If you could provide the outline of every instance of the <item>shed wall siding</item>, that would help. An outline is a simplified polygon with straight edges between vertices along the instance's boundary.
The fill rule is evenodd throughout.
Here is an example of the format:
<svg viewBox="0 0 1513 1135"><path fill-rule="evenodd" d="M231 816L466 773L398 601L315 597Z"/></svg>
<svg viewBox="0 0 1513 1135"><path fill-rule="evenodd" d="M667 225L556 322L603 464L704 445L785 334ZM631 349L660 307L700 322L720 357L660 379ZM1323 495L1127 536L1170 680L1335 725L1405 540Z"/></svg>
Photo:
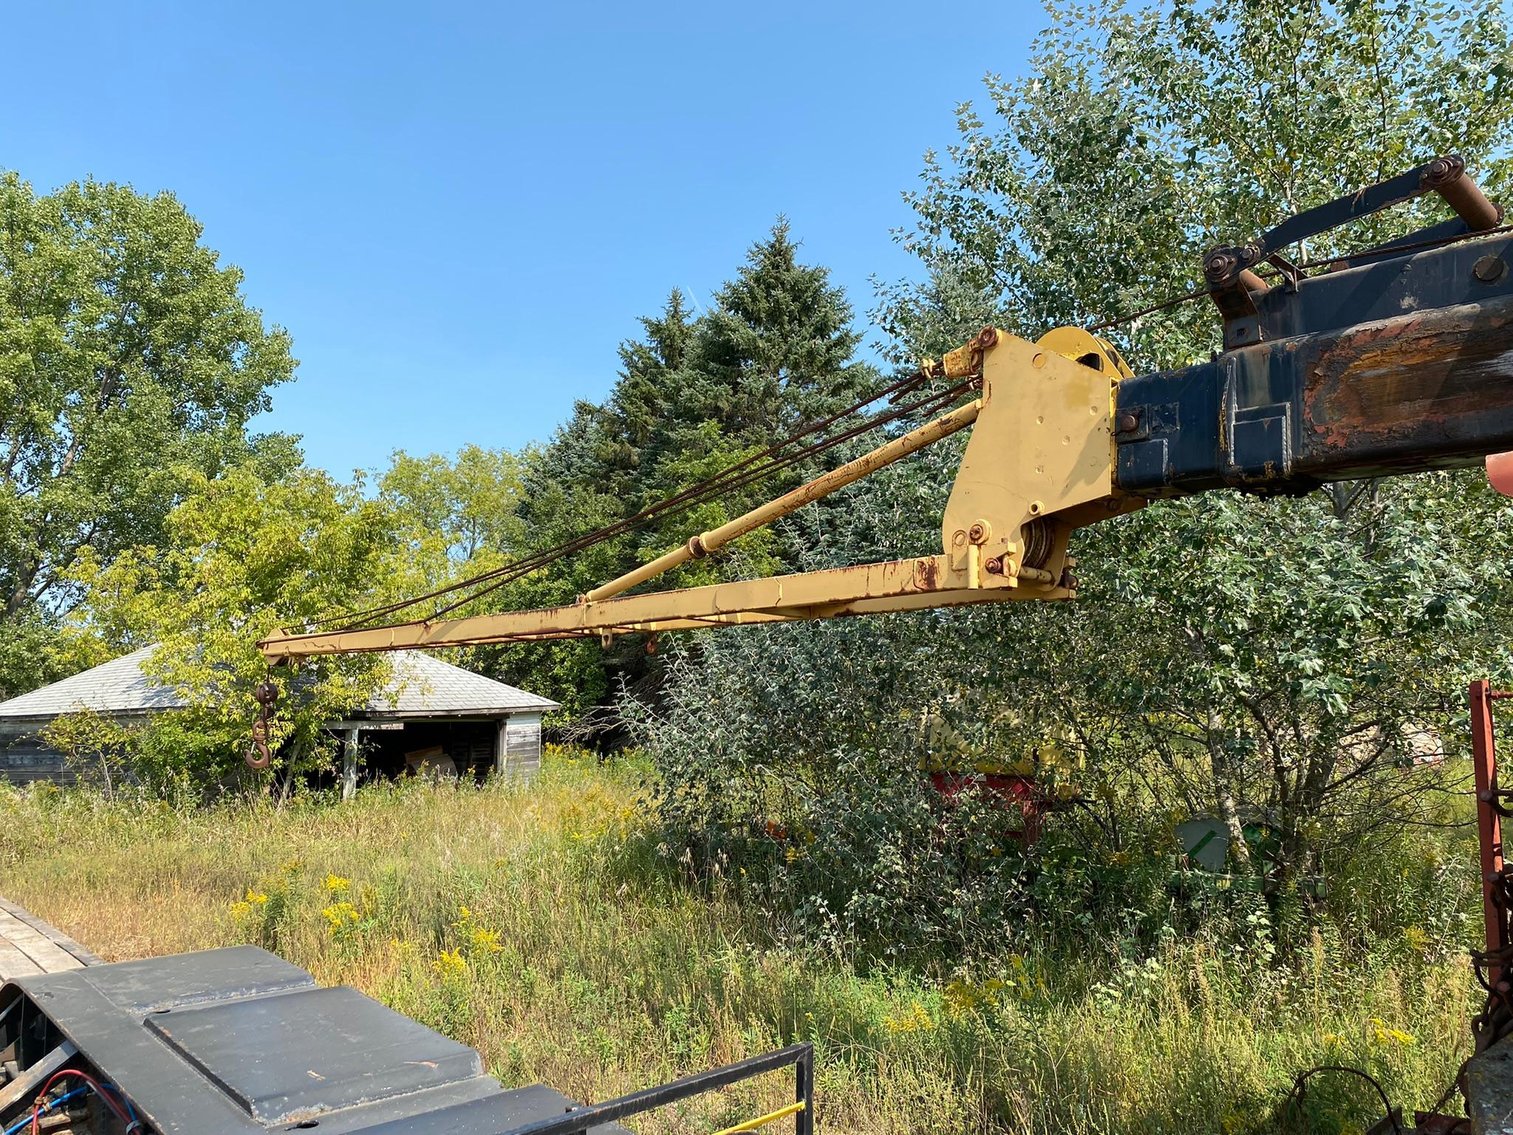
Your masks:
<svg viewBox="0 0 1513 1135"><path fill-rule="evenodd" d="M500 770L507 775L531 778L540 770L541 756L541 713L515 714L500 723L503 734L503 762Z"/></svg>
<svg viewBox="0 0 1513 1135"><path fill-rule="evenodd" d="M499 720L496 738L485 721L472 726L478 734L464 736L461 731L447 742L447 754L461 768L487 769L491 761L499 773L529 778L539 771L541 760L541 712L524 712ZM78 781L80 770L71 768L64 755L45 745L37 733L44 723L33 721L0 721L0 783L25 784L38 781L66 784ZM98 777L88 767L82 770L85 779L93 781ZM455 723L450 719L439 719L451 728Z"/></svg>
<svg viewBox="0 0 1513 1135"><path fill-rule="evenodd" d="M16 784L25 784L37 781L49 781L57 783L72 783L77 779L62 754L48 747L34 736L0 737L0 780Z"/></svg>

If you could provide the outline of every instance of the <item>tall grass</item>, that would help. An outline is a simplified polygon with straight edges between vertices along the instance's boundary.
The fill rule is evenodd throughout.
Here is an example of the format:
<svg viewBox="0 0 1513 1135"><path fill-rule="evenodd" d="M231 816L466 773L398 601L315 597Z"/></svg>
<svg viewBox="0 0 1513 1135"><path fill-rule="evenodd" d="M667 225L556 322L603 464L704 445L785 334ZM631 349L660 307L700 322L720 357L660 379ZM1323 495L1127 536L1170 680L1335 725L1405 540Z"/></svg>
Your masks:
<svg viewBox="0 0 1513 1135"><path fill-rule="evenodd" d="M1243 947L1169 937L1150 957L1005 954L970 971L931 975L899 969L860 970L843 959L777 942L762 918L728 893L693 894L663 869L631 774L561 759L530 786L368 788L346 806L324 799L195 810L151 802L109 804L85 792L0 790L0 890L111 960L254 941L332 982L350 984L482 1051L490 1070L509 1085L545 1080L580 1099L601 1099L800 1039L817 1045L821 1128L830 1132L1253 1132L1300 1128L1298 1109L1283 1103L1295 1072L1318 1063L1356 1064L1380 1078L1397 1104L1430 1105L1465 1056L1473 984L1460 958L1436 958L1414 936L1363 955L1318 932L1289 966L1264 965ZM704 1132L781 1102L787 1084L752 1085L644 1122L645 1131ZM1335 1077L1309 1089L1310 1131L1357 1130L1373 1116L1370 1088Z"/></svg>

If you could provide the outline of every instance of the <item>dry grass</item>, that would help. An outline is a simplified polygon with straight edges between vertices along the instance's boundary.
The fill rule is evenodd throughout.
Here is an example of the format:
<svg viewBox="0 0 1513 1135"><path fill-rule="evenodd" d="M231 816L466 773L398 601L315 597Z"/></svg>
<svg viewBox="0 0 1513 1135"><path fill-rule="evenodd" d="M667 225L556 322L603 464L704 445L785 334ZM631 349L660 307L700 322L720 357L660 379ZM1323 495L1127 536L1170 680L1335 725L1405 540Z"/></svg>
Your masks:
<svg viewBox="0 0 1513 1135"><path fill-rule="evenodd" d="M270 947L328 982L349 983L482 1051L492 1071L509 1084L545 1080L580 1098L600 1099L798 1039L814 1040L820 1057L821 1128L829 1132L1244 1132L1276 1129L1293 1072L1317 1062L1347 1062L1371 1069L1405 1105L1430 1103L1463 1054L1471 991L1465 964L1398 951L1389 959L1350 959L1322 938L1288 971L1263 970L1214 945L1173 941L1156 958L1112 972L1085 959L1011 958L946 984L904 971L860 972L838 960L778 946L737 902L693 896L659 870L631 776L562 760L531 787L370 789L346 807L319 801L188 810L157 803L109 804L83 793L0 791L0 890L111 960L251 941ZM694 1132L746 1117L786 1089L775 1083L663 1117L643 1131ZM1347 1130L1369 1115L1364 1095L1341 1083L1314 1092L1316 1130Z"/></svg>

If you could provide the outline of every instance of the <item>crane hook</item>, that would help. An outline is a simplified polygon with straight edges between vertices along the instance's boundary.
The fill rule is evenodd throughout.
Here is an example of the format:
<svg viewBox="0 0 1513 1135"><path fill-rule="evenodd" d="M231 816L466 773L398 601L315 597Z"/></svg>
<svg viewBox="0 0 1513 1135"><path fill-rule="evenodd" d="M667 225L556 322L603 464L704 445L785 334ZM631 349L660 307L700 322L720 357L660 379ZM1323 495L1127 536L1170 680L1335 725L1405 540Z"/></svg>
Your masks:
<svg viewBox="0 0 1513 1135"><path fill-rule="evenodd" d="M254 689L253 696L260 708L252 727L251 743L244 757L246 764L255 771L268 768L271 763L272 753L268 743L271 721L271 712L278 695L277 687L270 681L265 680Z"/></svg>

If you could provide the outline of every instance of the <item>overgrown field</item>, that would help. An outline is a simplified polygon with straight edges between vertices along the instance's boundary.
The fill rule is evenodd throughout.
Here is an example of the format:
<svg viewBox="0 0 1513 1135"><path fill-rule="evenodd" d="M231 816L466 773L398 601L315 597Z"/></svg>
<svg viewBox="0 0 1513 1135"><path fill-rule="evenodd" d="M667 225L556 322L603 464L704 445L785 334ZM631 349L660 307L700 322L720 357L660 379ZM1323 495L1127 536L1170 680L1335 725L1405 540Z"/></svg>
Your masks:
<svg viewBox="0 0 1513 1135"><path fill-rule="evenodd" d="M45 789L28 793L0 788L0 890L112 960L246 942L262 943L329 982L349 983L483 1052L491 1070L509 1085L544 1080L579 1098L599 1099L799 1039L816 1043L821 1130L832 1132L1246 1132L1298 1128L1296 1107L1283 1104L1295 1072L1321 1062L1357 1065L1380 1077L1397 1104L1432 1104L1465 1054L1473 985L1464 960L1427 949L1420 934L1363 953L1316 932L1288 965L1268 965L1251 948L1171 938L1152 957L1003 955L971 972L929 973L858 965L775 939L769 925L719 887L696 894L665 867L633 771L560 758L532 786L370 788L349 806L321 799L198 810ZM743 1119L784 1100L786 1079L644 1122L641 1131L699 1132ZM1373 1115L1370 1089L1339 1077L1319 1077L1308 1092L1314 1130L1359 1130Z"/></svg>

